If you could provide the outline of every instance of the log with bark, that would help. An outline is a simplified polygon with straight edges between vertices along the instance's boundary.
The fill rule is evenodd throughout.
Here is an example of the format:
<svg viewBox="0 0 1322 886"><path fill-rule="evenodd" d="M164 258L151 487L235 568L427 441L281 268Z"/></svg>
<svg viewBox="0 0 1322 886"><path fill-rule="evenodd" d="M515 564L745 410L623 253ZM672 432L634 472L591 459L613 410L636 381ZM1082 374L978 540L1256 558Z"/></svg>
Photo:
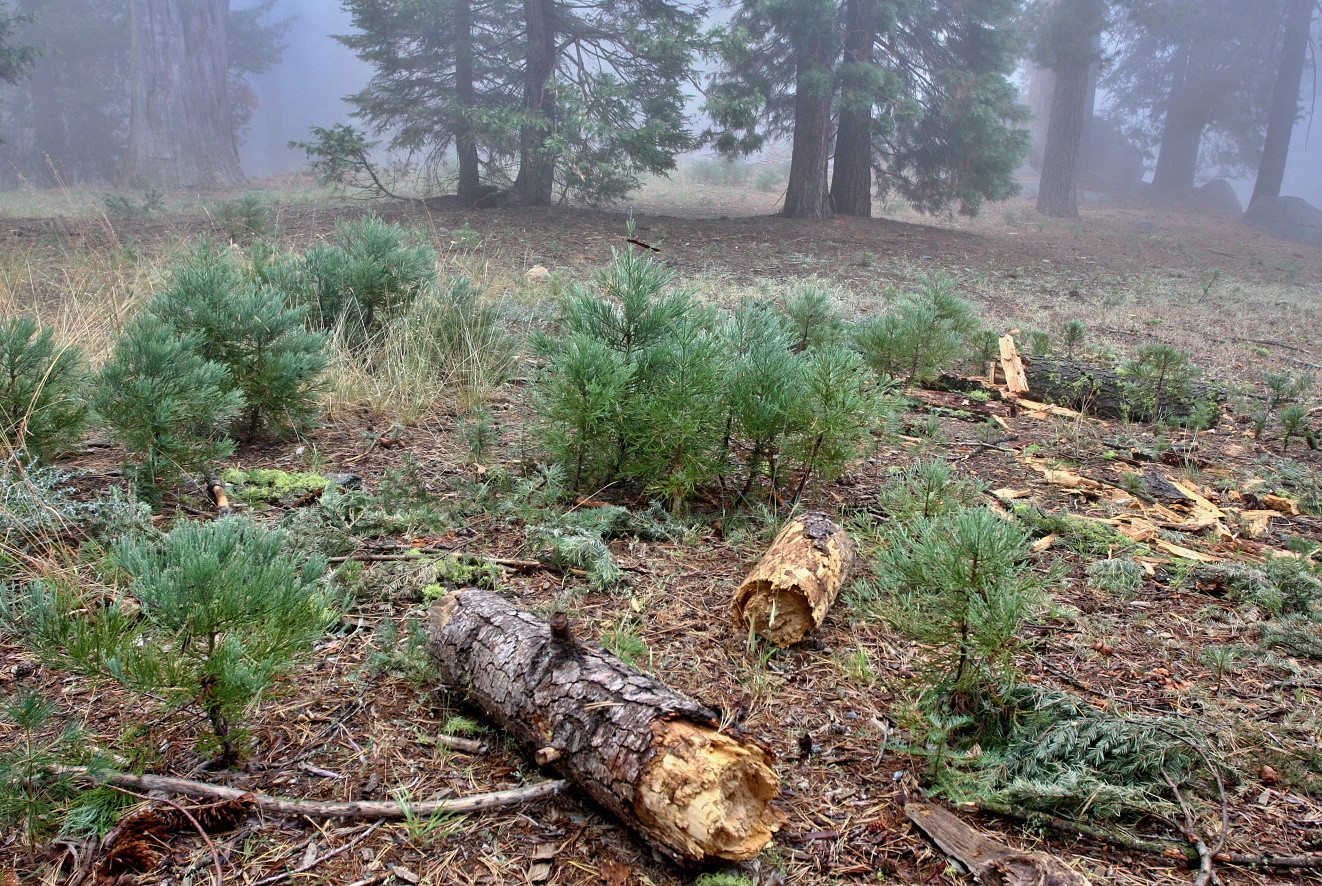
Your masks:
<svg viewBox="0 0 1322 886"><path fill-rule="evenodd" d="M854 551L847 534L823 513L809 512L789 522L776 537L766 553L735 593L731 611L737 629L752 631L778 646L785 647L797 642L819 626L833 605L853 565Z"/></svg>
<svg viewBox="0 0 1322 886"><path fill-rule="evenodd" d="M563 616L549 623L493 593L471 589L452 592L433 605L428 647L445 683L464 694L539 761L554 768L666 856L685 866L744 860L759 854L779 826L780 816L768 805L780 788L769 751L754 741L722 731L717 713L633 669L597 645L573 638Z"/></svg>
<svg viewBox="0 0 1322 886"><path fill-rule="evenodd" d="M1035 356L1026 362L1029 397L1047 403L1057 404L1106 419L1125 421L1150 421L1162 418L1182 419L1189 416L1194 409L1204 404L1216 404L1225 398L1223 393L1206 384L1194 382L1183 395L1164 395L1161 405L1162 416L1153 416L1152 407L1135 397L1132 386L1116 371L1094 365L1047 356Z"/></svg>

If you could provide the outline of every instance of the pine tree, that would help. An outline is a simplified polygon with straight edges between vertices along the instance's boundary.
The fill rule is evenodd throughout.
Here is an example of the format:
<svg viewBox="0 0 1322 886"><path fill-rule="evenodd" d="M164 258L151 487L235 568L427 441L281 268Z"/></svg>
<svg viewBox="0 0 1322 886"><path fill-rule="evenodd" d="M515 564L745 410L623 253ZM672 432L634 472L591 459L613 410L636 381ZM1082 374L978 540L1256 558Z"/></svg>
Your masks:
<svg viewBox="0 0 1322 886"><path fill-rule="evenodd" d="M1282 31L1282 48L1271 98L1268 128L1251 202L1260 197L1275 197L1280 195L1292 132L1299 113L1299 97L1315 7L1315 0L1289 0L1286 23Z"/></svg>
<svg viewBox="0 0 1322 886"><path fill-rule="evenodd" d="M880 193L897 192L921 211L976 213L985 199L1002 199L1015 193L1014 172L1027 149L1027 134L1012 127L1025 117L1008 79L1019 44L1014 22L1019 0L979 0L942 7L903 0L746 0L718 41L724 66L712 79L706 108L717 124L716 148L729 156L757 151L767 139L793 135L791 175L782 215L817 218L832 211L844 214L870 215L873 168L881 170ZM827 165L834 140L835 167L828 190Z"/></svg>
<svg viewBox="0 0 1322 886"><path fill-rule="evenodd" d="M447 0L428 4L397 0L347 0L359 33L340 38L378 69L368 88L351 99L376 135L392 134L391 146L423 155L434 167L452 146L458 155L460 201L547 205L567 193L590 202L612 201L637 186L639 172L662 172L674 167L674 156L696 144L685 125L682 84L691 78L692 54L697 45L701 7L674 0L568 3L558 0Z"/></svg>

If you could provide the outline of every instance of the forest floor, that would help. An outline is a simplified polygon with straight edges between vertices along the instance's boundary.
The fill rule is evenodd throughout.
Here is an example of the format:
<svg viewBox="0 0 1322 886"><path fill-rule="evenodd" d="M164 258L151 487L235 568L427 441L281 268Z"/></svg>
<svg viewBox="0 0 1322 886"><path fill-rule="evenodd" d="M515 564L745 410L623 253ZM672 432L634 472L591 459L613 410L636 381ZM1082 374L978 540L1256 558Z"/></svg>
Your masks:
<svg viewBox="0 0 1322 886"><path fill-rule="evenodd" d="M1127 528L1220 516L1187 531L1167 529L1146 553L1141 583L1123 594L1097 588L1088 566L1110 556L1049 535L1036 544L1032 568L1064 570L1048 589L1053 603L1024 626L1015 649L1022 680L1122 716L1185 724L1222 768L1223 791L1199 798L1193 829L1225 853L1305 858L1304 867L1261 870L1214 861L1224 883L1322 882L1322 649L1269 644L1272 612L1198 576L1196 561L1258 563L1274 552L1322 545L1322 453L1251 429L1265 371L1297 376L1322 370L1322 252L1272 239L1235 221L1117 197L1069 222L1038 217L1024 199L989 207L981 218L931 221L903 211L877 219L788 220L770 216L776 195L716 187L648 185L626 209L438 212L403 203L277 201L282 240L306 245L364 211L427 229L445 258L497 296L530 306L540 297L523 274L540 265L556 280L587 282L625 242L627 225L704 298L729 307L745 296L781 297L803 281L827 285L851 317L881 308L887 291L938 270L953 276L989 327L1052 332L1073 318L1088 324L1088 346L1126 353L1149 341L1181 347L1229 395L1217 426L1203 431L1002 409L993 435L971 400L937 409L914 397L899 434L882 438L836 482L810 485L803 504L851 521L874 510L876 492L899 466L935 458L988 485L988 504L1026 503ZM671 686L733 716L776 753L785 826L759 860L741 870L756 884L969 883L904 817L896 798L922 792L930 756L913 752L915 664L924 651L847 594L815 635L786 651L754 646L729 624L729 599L786 516L767 509L703 511L700 505L667 538L616 537L609 546L628 581L611 592L594 592L571 569L505 568L497 590L538 611L567 605L581 637L617 644L628 635L638 665ZM251 719L251 752L244 768L195 776L265 794L321 800L428 800L518 787L542 776L497 733L478 734L483 750L464 754L436 743L463 708L434 678L409 634L427 610L420 590L435 578L421 558L352 563L358 600L309 663L280 682ZM571 790L547 800L474 816L387 824L251 816L207 845L187 830L171 835L158 866L136 878L138 884L205 883L218 860L227 882L251 884L306 865L288 883L671 885L692 883ZM324 426L296 442L263 440L239 450L226 466L358 474L369 491L403 477L421 487L449 525L430 534L365 541L354 555L388 555L416 547L522 561L541 556L486 482L494 474L521 475L529 463L527 387L518 377L490 397L498 434L477 465L466 439L466 404L447 397L409 422L371 402L336 404ZM114 254L149 263L189 235L224 233L211 214L193 211L114 219L98 214L0 219L8 305L59 318L69 279L48 264ZM58 702L58 725L77 724L89 742L158 775L189 776L200 763L197 721L43 665L17 638L0 633L0 694L38 689ZM1118 844L1142 839L1189 845L1181 823L1156 817L1107 826L1111 843L958 807L967 821L1015 847L1049 851L1099 884L1191 883L1198 872L1179 859ZM15 834L0 835L0 882L63 884L86 846L56 842L34 855ZM98 445L62 463L87 495L120 481L118 451ZM1181 484L1174 497L1126 494L1124 472ZM211 508L202 493L173 500L166 516L207 518ZM296 505L287 501L252 510L274 521ZM646 506L607 489L592 496ZM1237 651L1214 662L1204 652L1223 646ZM0 745L19 734L0 725Z"/></svg>

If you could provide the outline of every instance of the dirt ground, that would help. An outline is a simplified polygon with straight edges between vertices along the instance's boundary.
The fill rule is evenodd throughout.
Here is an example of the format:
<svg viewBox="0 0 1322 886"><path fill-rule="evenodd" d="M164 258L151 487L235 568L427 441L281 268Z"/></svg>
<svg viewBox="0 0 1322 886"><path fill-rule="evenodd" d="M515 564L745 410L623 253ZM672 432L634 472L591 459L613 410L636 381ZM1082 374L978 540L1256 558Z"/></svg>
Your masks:
<svg viewBox="0 0 1322 886"><path fill-rule="evenodd" d="M410 203L372 206L388 218L429 227L442 248L462 230L480 233L480 253L515 270L538 265L582 281L625 244L626 223L685 279L734 290L812 281L836 287L854 314L876 310L891 287L938 268L956 277L989 325L1057 329L1067 319L1086 316L1096 341L1124 351L1146 340L1185 346L1223 384L1253 386L1265 369L1295 374L1322 369L1322 252L1267 237L1234 221L1117 198L1068 224L1036 217L1025 200L992 207L981 219L921 220L914 216L808 222L770 216L774 196L711 189L712 208L650 186L627 209L430 212ZM913 682L916 644L842 602L813 637L784 652L752 649L728 621L729 598L777 528L738 514L711 510L681 540L617 539L610 545L628 585L611 593L592 592L577 574L549 566L506 568L498 590L532 609L570 601L576 630L591 640L627 621L647 644L649 673L731 716L776 753L785 825L761 859L741 868L756 884L967 883L971 880L905 820L897 800L922 792L925 760L907 751L901 708ZM1242 668L1226 682L1198 656L1210 644L1252 643L1254 619L1211 587L1180 580L1176 556L1157 553L1139 591L1125 598L1089 586L1086 558L1050 543L1034 553L1033 569L1063 563L1064 577L1050 588L1054 604L1020 633L1017 660L1026 680L1129 715L1174 717L1206 732L1209 746L1235 774L1192 824L1202 839L1227 853L1292 857L1299 865L1261 870L1220 860L1213 865L1226 883L1322 882L1322 748L1318 748L1322 662L1297 656ZM0 633L0 692L39 689L58 699L61 721L81 725L91 743L108 750L140 749L136 766L161 775L191 776L271 795L322 800L429 800L519 787L547 775L493 733L475 754L448 750L434 740L462 703L436 681L385 666L424 611L406 562L363 561L358 600L307 666L282 681L253 718L251 757L242 769L198 774L197 723L41 665L14 637ZM226 883L374 883L672 886L694 882L572 792L491 813L410 824L252 816L206 843L187 829L170 835L157 866L120 883L206 883L219 863ZM846 518L868 512L890 472L918 458L943 458L960 472L1049 510L1121 521L1151 516L1149 505L1121 495L1120 471L1133 469L1183 483L1229 515L1252 507L1262 458L1282 456L1280 441L1254 438L1240 403L1232 397L1217 427L1202 433L998 408L1003 432L988 438L975 402L956 399L953 410L914 400L899 437L881 439L837 482L810 486L806 505ZM465 419L456 405L389 432L392 416L343 410L303 441L258 441L229 460L234 466L355 473L369 490L411 455L438 507L464 516L460 525L431 537L375 539L355 554L372 557L420 546L512 560L537 559L522 526L489 508L466 506L477 476L460 439ZM1178 821L1133 822L1129 847L960 808L963 818L1017 848L1049 851L1099 884L1184 883L1198 874L1181 860L1133 848L1139 838L1188 844ZM59 235L97 251L129 240L148 254L186 232L219 232L207 217L99 223L10 219L0 225L0 250ZM1226 516L1227 533L1183 532L1178 545L1209 558L1261 557L1296 538L1322 543L1322 517L1281 511L1258 533ZM96 847L60 840L32 856L13 834L0 837L2 883L64 883ZM500 437L484 470L523 471L526 389L515 381L491 402ZM282 207L279 221L286 240L308 243L367 206L348 203ZM69 461L88 492L120 481L119 453L99 446ZM209 519L211 508L200 492L174 501L169 513ZM1286 454L1316 479L1322 456L1296 441ZM1097 483L1071 485L1039 469L1044 462Z"/></svg>

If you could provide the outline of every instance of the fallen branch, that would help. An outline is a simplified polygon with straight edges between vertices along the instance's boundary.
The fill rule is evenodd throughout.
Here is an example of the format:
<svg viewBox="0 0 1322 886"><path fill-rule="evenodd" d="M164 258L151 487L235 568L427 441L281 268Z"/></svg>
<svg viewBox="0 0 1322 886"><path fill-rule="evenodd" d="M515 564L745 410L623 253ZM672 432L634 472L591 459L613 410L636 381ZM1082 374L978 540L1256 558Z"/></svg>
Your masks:
<svg viewBox="0 0 1322 886"><path fill-rule="evenodd" d="M89 770L85 767L57 767L60 773L114 786L163 791L207 798L228 799L248 798L258 808L272 813L320 819L335 818L370 819L403 819L410 816L426 817L436 814L463 814L480 812L538 800L557 794L567 786L564 780L545 781L525 787L452 799L414 803L378 802L329 802L293 800L180 778Z"/></svg>

